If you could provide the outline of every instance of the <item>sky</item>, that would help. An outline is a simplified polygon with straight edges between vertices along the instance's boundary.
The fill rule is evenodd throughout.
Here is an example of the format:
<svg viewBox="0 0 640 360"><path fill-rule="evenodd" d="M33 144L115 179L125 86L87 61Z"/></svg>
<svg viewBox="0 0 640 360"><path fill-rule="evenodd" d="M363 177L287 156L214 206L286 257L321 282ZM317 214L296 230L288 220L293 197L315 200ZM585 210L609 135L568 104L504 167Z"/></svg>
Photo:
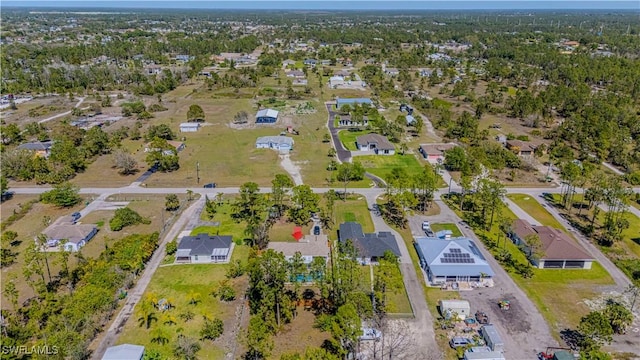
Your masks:
<svg viewBox="0 0 640 360"><path fill-rule="evenodd" d="M0 7L25 7L34 8L38 7L59 8L101 8L124 9L128 8L183 9L203 8L208 9L280 9L303 10L410 10L414 9L431 10L460 10L483 9L491 10L526 9L615 9L640 10L640 0L605 0L595 1L573 0L552 1L544 0L501 0L495 1L473 0L451 0L445 1L423 0L382 1L360 0L326 0L322 1L282 0L278 1L262 0L237 0L233 1L201 0L182 1L154 0L105 1L101 0L67 0L63 1L55 0L2 0Z"/></svg>

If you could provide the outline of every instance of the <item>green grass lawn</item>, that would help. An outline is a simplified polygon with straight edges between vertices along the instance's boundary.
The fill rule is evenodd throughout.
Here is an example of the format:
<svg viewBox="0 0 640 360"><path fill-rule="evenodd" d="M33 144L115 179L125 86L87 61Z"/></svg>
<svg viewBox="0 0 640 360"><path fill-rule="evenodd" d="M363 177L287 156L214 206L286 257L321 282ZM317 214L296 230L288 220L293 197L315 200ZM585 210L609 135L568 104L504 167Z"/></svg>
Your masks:
<svg viewBox="0 0 640 360"><path fill-rule="evenodd" d="M225 203L219 207L217 212L212 220L206 220L213 222L219 222L220 226L199 226L193 229L191 233L192 235L196 235L202 233L225 235L231 235L235 243L241 243L245 238L244 230L245 228L245 223L236 223L231 217L231 206L229 203Z"/></svg>
<svg viewBox="0 0 640 360"><path fill-rule="evenodd" d="M423 167L415 156L409 154L403 155L396 154L396 155L385 156L379 155L373 155L359 156L354 158L353 161L360 161L368 173L369 172L384 179L390 174L393 168L402 168L406 171L407 175L412 176L421 172Z"/></svg>
<svg viewBox="0 0 640 360"><path fill-rule="evenodd" d="M358 150L356 146L356 138L366 134L371 133L372 132L367 130L355 131L351 131L344 129L338 133L339 138L346 150L354 151Z"/></svg>
<svg viewBox="0 0 640 360"><path fill-rule="evenodd" d="M373 222L365 199L360 199L358 200L350 200L344 201L340 200L336 200L334 207L334 223L332 235L337 237L336 232L340 224L344 222L353 221L360 223L365 233L375 232Z"/></svg>
<svg viewBox="0 0 640 360"><path fill-rule="evenodd" d="M161 267L156 270L144 296L151 294L158 299L166 298L175 307L162 313L157 313L158 321L154 321L148 330L145 325L139 326L135 311L126 323L117 341L118 344L129 343L144 345L146 349L159 351L163 359L173 358L173 345L179 333L196 339L200 339L199 332L204 322L204 316L220 318L224 323L224 333L230 335L236 324L235 314L236 308L242 301L242 293L246 286L247 278L243 277L233 280L232 284L238 295L236 301L224 303L210 295L219 281L224 279L228 264L197 264L193 265L173 265ZM210 341L199 341L202 348L198 353L198 358L209 359L224 359L225 350ZM232 258L246 261L248 256L248 246L236 246ZM169 342L163 345L151 340L159 332L164 332ZM188 311L194 314L193 320L185 321L179 315ZM190 293L195 293L200 301L195 305L189 304L190 298ZM170 318L176 323L171 325L166 322ZM229 339L235 341L238 339Z"/></svg>
<svg viewBox="0 0 640 360"><path fill-rule="evenodd" d="M443 230L451 230L453 234L451 235L454 237L458 237L462 236L462 234L456 224L450 223L433 223L435 224L431 224L431 229L435 232L433 233Z"/></svg>
<svg viewBox="0 0 640 360"><path fill-rule="evenodd" d="M519 207L541 223L543 225L548 226L566 231L566 230L543 206L529 195L523 194L508 194L507 197L519 206Z"/></svg>

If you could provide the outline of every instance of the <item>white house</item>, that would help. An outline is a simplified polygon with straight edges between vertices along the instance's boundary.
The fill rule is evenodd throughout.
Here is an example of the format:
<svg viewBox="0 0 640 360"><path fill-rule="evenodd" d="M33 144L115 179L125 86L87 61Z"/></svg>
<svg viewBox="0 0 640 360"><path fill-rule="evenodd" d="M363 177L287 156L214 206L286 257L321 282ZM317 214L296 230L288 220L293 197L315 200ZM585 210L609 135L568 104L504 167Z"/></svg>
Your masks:
<svg viewBox="0 0 640 360"><path fill-rule="evenodd" d="M342 76L332 76L329 81L329 84L331 88L336 88L336 87L344 85L344 77Z"/></svg>
<svg viewBox="0 0 640 360"><path fill-rule="evenodd" d="M195 236L186 236L181 239L176 254L176 262L199 263L225 263L230 260L233 249L232 237L227 235L219 236L212 236L202 233Z"/></svg>
<svg viewBox="0 0 640 360"><path fill-rule="evenodd" d="M283 152L290 152L293 148L294 141L291 137L283 136L266 136L260 137L256 140L256 148L264 148L277 150Z"/></svg>
<svg viewBox="0 0 640 360"><path fill-rule="evenodd" d="M391 144L387 138L381 135L377 134L365 134L367 135L358 136L356 139L356 145L359 151L372 151L378 155L393 155L395 152L395 148L393 144Z"/></svg>
<svg viewBox="0 0 640 360"><path fill-rule="evenodd" d="M80 224L58 223L46 228L43 232L47 239L47 245L51 248L57 248L62 243L65 250L72 252L77 252L97 234L97 227L92 224Z"/></svg>
<svg viewBox="0 0 640 360"><path fill-rule="evenodd" d="M200 126L200 124L195 122L188 122L184 123L181 123L179 126L180 132L197 132Z"/></svg>

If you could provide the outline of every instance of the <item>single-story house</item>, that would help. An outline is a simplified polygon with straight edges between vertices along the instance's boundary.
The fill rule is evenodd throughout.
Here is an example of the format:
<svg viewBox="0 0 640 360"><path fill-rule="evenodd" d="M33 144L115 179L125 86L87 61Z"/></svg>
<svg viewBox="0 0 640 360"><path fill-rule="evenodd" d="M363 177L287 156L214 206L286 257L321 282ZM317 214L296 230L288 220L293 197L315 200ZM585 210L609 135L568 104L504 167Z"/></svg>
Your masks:
<svg viewBox="0 0 640 360"><path fill-rule="evenodd" d="M328 238L326 234L322 234L318 235L305 235L303 238L296 242L287 242L269 241L268 248L278 252L282 252L286 259L290 260L294 257L296 253L300 253L305 264L310 265L313 259L318 257L322 258L326 261L329 259L330 251Z"/></svg>
<svg viewBox="0 0 640 360"><path fill-rule="evenodd" d="M184 123L181 123L179 126L180 132L197 132L200 126L200 123L194 122L188 122Z"/></svg>
<svg viewBox="0 0 640 360"><path fill-rule="evenodd" d="M395 146L384 136L377 134L365 134L367 135L358 136L356 139L356 144L357 148L361 151L373 151L377 154L392 155L395 153Z"/></svg>
<svg viewBox="0 0 640 360"><path fill-rule="evenodd" d="M347 77L351 75L351 72L347 70L339 70L335 72L334 71L334 76Z"/></svg>
<svg viewBox="0 0 640 360"><path fill-rule="evenodd" d="M406 115L406 124L407 126L412 125L416 122L416 119L411 115Z"/></svg>
<svg viewBox="0 0 640 360"><path fill-rule="evenodd" d="M38 141L34 142L24 143L17 147L18 150L26 150L35 152L36 156L48 158L50 154L51 149L53 145L53 141L45 141L43 142Z"/></svg>
<svg viewBox="0 0 640 360"><path fill-rule="evenodd" d="M286 77L293 78L304 78L305 76L304 72L299 70L293 70L286 72Z"/></svg>
<svg viewBox="0 0 640 360"><path fill-rule="evenodd" d="M272 109L262 109L257 112L256 117L256 123L274 123L278 120L279 111Z"/></svg>
<svg viewBox="0 0 640 360"><path fill-rule="evenodd" d="M289 65L294 66L296 63L296 61L289 59L282 61L283 67L291 66Z"/></svg>
<svg viewBox="0 0 640 360"><path fill-rule="evenodd" d="M455 314L458 320L463 320L467 318L467 317L471 316L471 311L469 302L465 300L440 300L438 304L440 313L445 319L449 319Z"/></svg>
<svg viewBox="0 0 640 360"><path fill-rule="evenodd" d="M494 273L490 266L473 240L462 237L448 239L433 237L417 237L414 244L417 251L420 262L420 266L425 270L429 282L434 285L439 284L445 284L448 282L479 282L493 277Z"/></svg>
<svg viewBox="0 0 640 360"><path fill-rule="evenodd" d="M345 242L350 239L358 253L358 261L365 265L377 262L379 258L383 257L386 251L390 251L399 257L401 254L395 236L389 232L370 233L364 234L360 223L354 222L347 222L340 224L338 232L339 242Z"/></svg>
<svg viewBox="0 0 640 360"><path fill-rule="evenodd" d="M147 75L157 75L162 74L162 67L159 65L152 64L144 67L144 73Z"/></svg>
<svg viewBox="0 0 640 360"><path fill-rule="evenodd" d="M224 263L230 260L233 249L232 237L228 235L217 236L213 236L203 233L196 236L186 236L181 239L176 254L176 262L199 263Z"/></svg>
<svg viewBox="0 0 640 360"><path fill-rule="evenodd" d="M292 85L293 86L307 86L308 84L308 80L305 78L297 78L293 80Z"/></svg>
<svg viewBox="0 0 640 360"><path fill-rule="evenodd" d="M516 155L524 157L530 157L534 155L535 147L532 143L519 140L507 140L506 145L507 149L513 151Z"/></svg>
<svg viewBox="0 0 640 360"><path fill-rule="evenodd" d="M167 140L167 144L175 149L176 153L178 153L183 150L186 146L183 142L171 140ZM144 152L149 152L156 151L156 149L150 148L151 144L151 142L147 143L145 146ZM170 150L166 150L162 153L167 156L173 155L173 152Z"/></svg>
<svg viewBox="0 0 640 360"><path fill-rule="evenodd" d="M175 58L176 61L184 62L188 62L192 60L195 57L189 55L179 54L181 55L176 55Z"/></svg>
<svg viewBox="0 0 640 360"><path fill-rule="evenodd" d="M329 81L329 84L331 88L335 88L338 86L344 85L344 77L340 76L332 76Z"/></svg>
<svg viewBox="0 0 640 360"><path fill-rule="evenodd" d="M320 61L320 64L324 66L330 66L331 64L331 60L327 59L324 59Z"/></svg>
<svg viewBox="0 0 640 360"><path fill-rule="evenodd" d="M102 360L139 360L143 359L145 347L144 346L128 344L121 344L123 345L112 346L107 349L102 358Z"/></svg>
<svg viewBox="0 0 640 360"><path fill-rule="evenodd" d="M366 65L371 65L376 64L376 59L374 58L368 58L370 59L366 59L365 62Z"/></svg>
<svg viewBox="0 0 640 360"><path fill-rule="evenodd" d="M355 104L365 104L372 105L373 101L369 98L337 98L336 101L336 109L340 109L343 105L348 105L352 106Z"/></svg>
<svg viewBox="0 0 640 360"><path fill-rule="evenodd" d="M318 62L316 59L305 59L303 63L307 66L310 67L316 67L316 66Z"/></svg>
<svg viewBox="0 0 640 360"><path fill-rule="evenodd" d="M257 138L256 143L256 148L265 148L277 150L283 152L287 152L293 149L294 140L290 137L284 136L265 136Z"/></svg>
<svg viewBox="0 0 640 360"><path fill-rule="evenodd" d="M342 115L338 121L338 126L341 127L357 127L368 126L368 117L364 115L361 121L354 121L351 116L352 115Z"/></svg>
<svg viewBox="0 0 640 360"><path fill-rule="evenodd" d="M98 230L94 224L72 224L65 221L52 224L42 232L46 237L48 246L52 248L57 248L62 243L65 250L72 252L77 252L94 237Z"/></svg>
<svg viewBox="0 0 640 360"><path fill-rule="evenodd" d="M445 151L449 150L456 146L454 143L439 143L435 144L420 144L419 151L426 160L433 163L440 162L444 161Z"/></svg>
<svg viewBox="0 0 640 360"><path fill-rule="evenodd" d="M542 245L541 250L542 256L538 259L533 259L534 264L539 268L558 268L581 269L591 269L594 258L579 244L562 231L548 226L535 226L522 219L518 219L513 222L509 236L516 245L522 245L526 250L527 246L525 239L528 235L537 235Z"/></svg>
<svg viewBox="0 0 640 360"><path fill-rule="evenodd" d="M385 70L385 74L391 76L395 76L399 75L399 70L396 68L388 68Z"/></svg>

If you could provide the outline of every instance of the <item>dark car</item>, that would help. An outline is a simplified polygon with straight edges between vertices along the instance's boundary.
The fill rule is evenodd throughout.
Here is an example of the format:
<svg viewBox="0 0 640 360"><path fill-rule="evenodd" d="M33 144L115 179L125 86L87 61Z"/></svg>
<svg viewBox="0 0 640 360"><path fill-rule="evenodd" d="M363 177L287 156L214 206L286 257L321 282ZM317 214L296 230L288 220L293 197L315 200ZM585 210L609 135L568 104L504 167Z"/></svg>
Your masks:
<svg viewBox="0 0 640 360"><path fill-rule="evenodd" d="M215 188L217 187L216 183L207 183L209 184L205 184L204 187L205 188Z"/></svg>
<svg viewBox="0 0 640 360"><path fill-rule="evenodd" d="M318 225L314 226L313 231L314 235L320 235L320 226L316 226Z"/></svg>
<svg viewBox="0 0 640 360"><path fill-rule="evenodd" d="M81 214L79 212L75 212L71 214L71 219L72 217L73 222L77 222L81 217Z"/></svg>

